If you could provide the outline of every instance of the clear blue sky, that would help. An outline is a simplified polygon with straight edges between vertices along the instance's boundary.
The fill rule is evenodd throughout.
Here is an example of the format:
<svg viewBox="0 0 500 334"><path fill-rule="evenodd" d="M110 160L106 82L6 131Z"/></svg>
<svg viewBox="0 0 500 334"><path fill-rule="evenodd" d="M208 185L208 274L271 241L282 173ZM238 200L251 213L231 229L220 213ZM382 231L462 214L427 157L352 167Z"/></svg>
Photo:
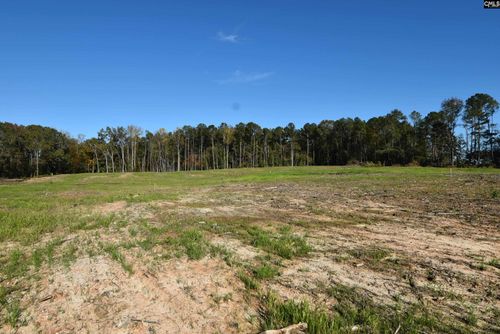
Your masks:
<svg viewBox="0 0 500 334"><path fill-rule="evenodd" d="M50 126L76 134L94 135L101 127L133 124L152 131L162 127L170 130L183 125L231 123L254 121L264 126L284 125L291 121L300 126L307 122L358 116L364 119L384 114L398 107L406 114L414 110L426 113L439 108L442 99L456 96L464 99L477 92L485 92L500 100L500 10L483 10L481 0L429 1L416 0L386 1L297 1L293 0L229 1L138 1L96 1L6 0L0 2L0 121Z"/></svg>

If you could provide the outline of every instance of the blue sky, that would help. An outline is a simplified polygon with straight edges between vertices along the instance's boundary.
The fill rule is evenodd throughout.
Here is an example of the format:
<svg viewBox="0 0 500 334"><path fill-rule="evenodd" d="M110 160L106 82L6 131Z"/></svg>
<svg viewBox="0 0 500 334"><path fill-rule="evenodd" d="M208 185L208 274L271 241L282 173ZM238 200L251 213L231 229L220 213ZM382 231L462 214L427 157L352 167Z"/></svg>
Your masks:
<svg viewBox="0 0 500 334"><path fill-rule="evenodd" d="M500 100L500 10L483 10L481 0L439 1L406 0L402 1L273 1L151 1L90 1L17 0L0 2L0 121L51 126L76 136L79 132L91 137L102 127L133 124L152 131L161 127L171 130L183 125L231 123L253 121L265 126L284 125L291 121L300 126L307 122L358 116L364 119L384 114L397 107L406 113L416 110L424 114L438 109L443 98L455 96L465 99L476 92L485 92Z"/></svg>

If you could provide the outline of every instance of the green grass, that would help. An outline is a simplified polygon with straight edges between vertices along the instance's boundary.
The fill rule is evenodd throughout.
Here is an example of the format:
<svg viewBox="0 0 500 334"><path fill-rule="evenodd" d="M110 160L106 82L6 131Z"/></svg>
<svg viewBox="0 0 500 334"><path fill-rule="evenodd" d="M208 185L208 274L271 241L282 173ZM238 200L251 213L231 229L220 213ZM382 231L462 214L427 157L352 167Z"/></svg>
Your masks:
<svg viewBox="0 0 500 334"><path fill-rule="evenodd" d="M476 312L475 314L474 308L470 307L464 317L464 322L469 325L472 326L478 325L477 324L478 320L477 317Z"/></svg>
<svg viewBox="0 0 500 334"><path fill-rule="evenodd" d="M490 260L487 264L494 267L498 269L500 269L500 259L494 258Z"/></svg>
<svg viewBox="0 0 500 334"><path fill-rule="evenodd" d="M244 284L246 289L253 290L255 290L259 288L259 283L251 276L246 272L244 270L240 270L239 272L238 270L237 276Z"/></svg>
<svg viewBox="0 0 500 334"><path fill-rule="evenodd" d="M294 257L307 255L312 249L307 243L304 238L290 233L289 230L281 231L281 233L274 233L255 227L251 227L247 229L247 231L250 237L251 243L254 247L260 248L266 251L277 255L286 259L291 259Z"/></svg>
<svg viewBox="0 0 500 334"><path fill-rule="evenodd" d="M9 293L8 289L5 287L1 285L0 286L0 306L4 307L3 306L7 303L7 297Z"/></svg>
<svg viewBox="0 0 500 334"><path fill-rule="evenodd" d="M372 262L378 262L387 257L391 254L390 253L389 251L385 249L377 247L368 247L364 248L358 248L349 250L348 253L354 257L358 259L364 260Z"/></svg>
<svg viewBox="0 0 500 334"><path fill-rule="evenodd" d="M53 264L54 260L54 256L56 248L62 244L63 240L59 238L55 238L57 239L51 241L44 246L35 249L32 253L31 257L32 263L37 269L41 267L44 262L46 262L49 264Z"/></svg>
<svg viewBox="0 0 500 334"><path fill-rule="evenodd" d="M77 253L78 249L75 244L72 243L67 247L63 250L61 257L62 262L65 267L69 267L77 258Z"/></svg>
<svg viewBox="0 0 500 334"><path fill-rule="evenodd" d="M21 314L21 310L20 306L19 301L15 300L6 304L6 313L7 313L6 317L6 321L11 327L15 328L17 325L20 319Z"/></svg>
<svg viewBox="0 0 500 334"><path fill-rule="evenodd" d="M89 208L95 205L123 200L130 203L147 202L158 200L172 200L193 190L209 186L237 183L241 184L248 183L303 182L330 185L355 181L361 185L366 184L378 187L400 186L402 179L414 181L424 184L475 174L499 174L500 170L488 168L454 169L451 177L448 169L412 167L281 167L277 168L266 168L200 171L173 173L131 173L122 178L123 174L81 174L63 175L31 182L0 184L0 241L19 241L27 245L38 240L45 234L57 231L63 233L68 230L106 228L112 223L113 218L108 216L88 215ZM486 189L479 195L485 198L494 197L491 190ZM479 194L472 193L463 195L475 197Z"/></svg>
<svg viewBox="0 0 500 334"><path fill-rule="evenodd" d="M335 333L336 327L334 320L327 311L311 307L308 302L300 302L288 301L284 302L280 300L273 294L268 294L262 298L263 302L262 319L262 323L261 325L263 330L281 328L293 324L304 322L308 324L308 333Z"/></svg>
<svg viewBox="0 0 500 334"><path fill-rule="evenodd" d="M124 256L120 251L117 245L109 244L103 246L103 250L110 255L111 258L119 263L126 272L130 274L133 274L133 269L132 265L127 262Z"/></svg>
<svg viewBox="0 0 500 334"><path fill-rule="evenodd" d="M271 265L267 264L262 264L253 269L253 274L255 278L260 279L270 279L278 275L279 273L278 269L275 267Z"/></svg>
<svg viewBox="0 0 500 334"><path fill-rule="evenodd" d="M184 247L186 254L188 258L194 260L198 260L204 257L208 253L208 248L205 241L204 241L202 232L197 230L189 230L185 231L180 235L179 242L182 247Z"/></svg>
<svg viewBox="0 0 500 334"><path fill-rule="evenodd" d="M20 319L21 314L22 310L21 311L19 300L10 294L16 290L13 288L8 288L0 285L0 327L1 329L2 323L6 323L15 328Z"/></svg>
<svg viewBox="0 0 500 334"><path fill-rule="evenodd" d="M361 294L352 288L341 285L337 285L330 288L328 292L337 302L329 309L324 307L314 306L305 301L282 300L272 293L267 293L261 297L261 325L263 330L278 328L305 321L308 325L308 334L361 333L394 333L399 327L399 333L408 333L412 334L423 333L468 333L468 329L460 324L450 324L428 311L424 305L420 304L411 305L405 308L377 305L368 297Z"/></svg>
<svg viewBox="0 0 500 334"><path fill-rule="evenodd" d="M25 275L29 268L29 261L25 254L19 250L13 250L9 255L5 264L2 264L2 271L4 275L8 278L20 277Z"/></svg>

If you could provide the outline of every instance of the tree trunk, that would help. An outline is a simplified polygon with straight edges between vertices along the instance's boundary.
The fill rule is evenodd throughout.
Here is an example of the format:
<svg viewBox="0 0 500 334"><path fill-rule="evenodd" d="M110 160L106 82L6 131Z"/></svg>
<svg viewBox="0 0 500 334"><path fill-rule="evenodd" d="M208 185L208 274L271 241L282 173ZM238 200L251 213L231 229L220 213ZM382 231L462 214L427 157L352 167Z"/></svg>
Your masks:
<svg viewBox="0 0 500 334"><path fill-rule="evenodd" d="M178 139L177 144L177 171L180 171L180 166L181 168L180 161L180 142Z"/></svg>
<svg viewBox="0 0 500 334"><path fill-rule="evenodd" d="M212 135L211 139L212 149L212 164L213 164L212 166L214 170L216 169L215 160L215 151L214 138Z"/></svg>
<svg viewBox="0 0 500 334"><path fill-rule="evenodd" d="M36 150L35 154L36 164L36 177L40 176L39 175L39 164L40 150Z"/></svg>
<svg viewBox="0 0 500 334"><path fill-rule="evenodd" d="M108 156L107 152L104 152L105 162L106 169L106 173L110 172L109 171L108 162Z"/></svg>
<svg viewBox="0 0 500 334"><path fill-rule="evenodd" d="M309 137L307 134L306 139L307 144L306 145L307 147L306 152L307 150L306 155L306 165L309 166Z"/></svg>

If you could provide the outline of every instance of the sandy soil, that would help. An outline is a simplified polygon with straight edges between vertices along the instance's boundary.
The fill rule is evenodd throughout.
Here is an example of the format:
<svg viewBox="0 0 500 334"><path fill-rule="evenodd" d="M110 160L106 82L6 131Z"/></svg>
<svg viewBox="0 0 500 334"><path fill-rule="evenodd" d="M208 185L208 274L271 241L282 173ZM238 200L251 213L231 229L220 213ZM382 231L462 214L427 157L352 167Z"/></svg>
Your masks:
<svg viewBox="0 0 500 334"><path fill-rule="evenodd" d="M29 321L29 326L20 328L19 333L33 333L39 331L46 333L211 333L221 332L228 333L250 332L256 328L251 322L256 313L251 306L246 307L242 292L243 285L221 260L208 258L198 261L172 260L159 270L153 272L134 263L138 267L131 276L123 271L119 264L106 257L93 258L80 258L67 270L62 270L51 274L41 281L31 295L32 305L28 310L32 317Z"/></svg>

